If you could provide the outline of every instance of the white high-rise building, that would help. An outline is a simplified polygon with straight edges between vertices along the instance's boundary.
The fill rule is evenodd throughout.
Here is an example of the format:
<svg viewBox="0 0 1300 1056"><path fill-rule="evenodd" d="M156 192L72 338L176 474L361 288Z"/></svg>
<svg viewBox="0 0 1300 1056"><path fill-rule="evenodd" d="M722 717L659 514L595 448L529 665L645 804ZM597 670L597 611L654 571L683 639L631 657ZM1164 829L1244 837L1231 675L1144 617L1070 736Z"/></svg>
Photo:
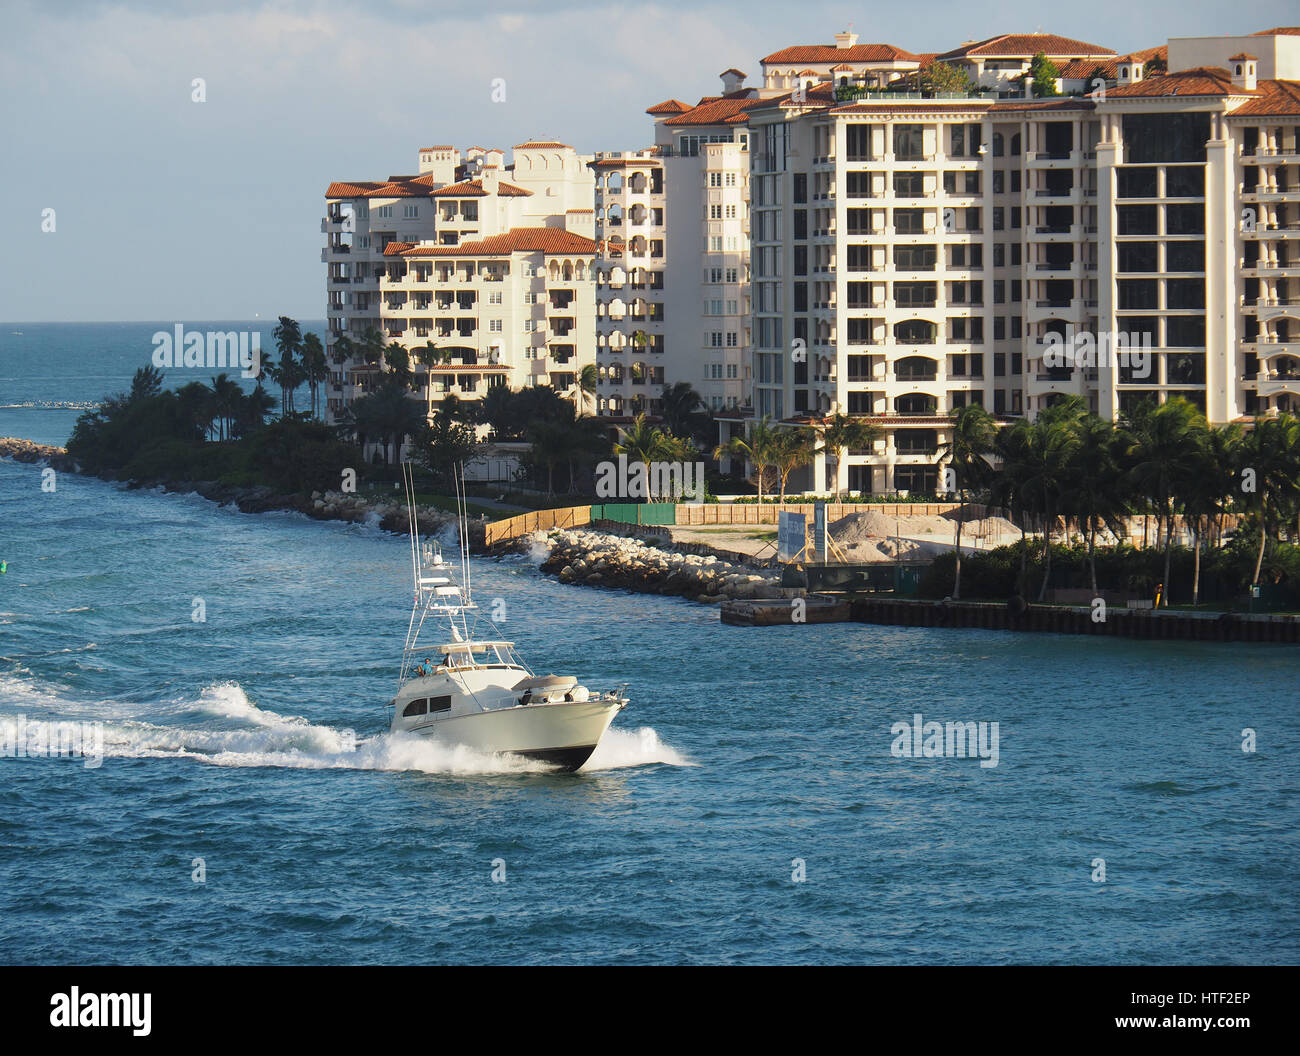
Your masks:
<svg viewBox="0 0 1300 1056"><path fill-rule="evenodd" d="M795 48L777 53L764 78L785 90L751 108L754 414L794 423L838 411L871 419L884 433L871 450L851 452L839 467L840 486L865 492L936 491L937 455L953 411L974 401L1001 418L1035 414L1066 393L1081 395L1101 415L1115 416L1138 400L1183 395L1202 406L1213 423L1300 405L1299 303L1300 154L1300 38L1295 30L1274 30L1244 38L1190 39L1122 58L1106 48L1044 34L995 38L948 54L991 90L972 97L890 90L885 85L908 74L867 63L902 63L897 50L879 46L825 72ZM1151 361L1048 363L1043 354L1074 334L1112 338L1120 333L1151 341ZM1029 62L1040 51L1057 64L1061 87L1106 90L1095 97L1026 98ZM803 483L819 492L829 486L821 458Z"/></svg>
<svg viewBox="0 0 1300 1056"><path fill-rule="evenodd" d="M550 385L582 404L582 367L595 364L595 309L593 181L587 158L561 142L533 141L513 147L513 164L505 165L503 151L471 148L463 154L450 145L421 148L418 175L393 177L381 183L355 182L333 183L327 192L328 215L322 225L330 239L322 258L328 263L330 376L328 406L331 416L378 384L388 365L360 345L375 330L386 346L396 342L408 350L415 373L414 397L424 397L429 408L450 393L462 399L480 399L491 385Z"/></svg>

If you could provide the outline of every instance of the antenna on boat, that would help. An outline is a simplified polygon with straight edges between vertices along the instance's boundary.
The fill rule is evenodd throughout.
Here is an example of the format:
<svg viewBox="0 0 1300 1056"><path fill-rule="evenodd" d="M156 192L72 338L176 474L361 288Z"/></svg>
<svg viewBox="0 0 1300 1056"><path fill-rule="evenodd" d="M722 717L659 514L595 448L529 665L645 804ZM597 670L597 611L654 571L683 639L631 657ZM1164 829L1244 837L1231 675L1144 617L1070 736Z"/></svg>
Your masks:
<svg viewBox="0 0 1300 1056"><path fill-rule="evenodd" d="M458 522L458 536L460 544L464 600L468 604L472 599L468 548L467 501L465 493L464 465L456 462L453 466L453 474Z"/></svg>
<svg viewBox="0 0 1300 1056"><path fill-rule="evenodd" d="M409 461L402 461L403 484L408 513L408 520L414 582L417 598L419 593L421 571L419 534L415 500L413 473Z"/></svg>

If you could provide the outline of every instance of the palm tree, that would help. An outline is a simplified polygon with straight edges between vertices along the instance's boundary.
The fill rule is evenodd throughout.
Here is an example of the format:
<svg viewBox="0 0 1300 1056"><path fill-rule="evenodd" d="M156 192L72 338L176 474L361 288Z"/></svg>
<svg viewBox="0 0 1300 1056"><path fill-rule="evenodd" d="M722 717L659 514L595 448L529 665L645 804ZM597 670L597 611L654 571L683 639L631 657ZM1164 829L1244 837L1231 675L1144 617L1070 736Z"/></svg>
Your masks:
<svg viewBox="0 0 1300 1056"><path fill-rule="evenodd" d="M773 462L777 472L780 486L780 503L784 504L787 482L790 475L794 470L811 462L815 455L816 437L813 431L807 428L795 428L780 431L776 437L773 453Z"/></svg>
<svg viewBox="0 0 1300 1056"><path fill-rule="evenodd" d="M370 366L377 366L382 362L385 349L385 343L382 333L374 327L367 329L360 343L359 349L363 362Z"/></svg>
<svg viewBox="0 0 1300 1056"><path fill-rule="evenodd" d="M1041 515L1044 521L1044 572L1038 595L1038 601L1044 600L1051 573L1053 533L1070 477L1070 469L1079 441L1080 425L1086 414L1086 406L1080 397L1071 395L1040 412L1027 434L1027 444L1023 452L1025 477L1022 482L1030 508Z"/></svg>
<svg viewBox="0 0 1300 1056"><path fill-rule="evenodd" d="M1195 608L1199 603L1201 557L1204 541L1213 526L1223 514L1234 493L1234 482L1231 470L1238 456L1236 448L1241 442L1240 426L1232 425L1224 428L1206 430L1199 435L1191 473L1181 486L1184 511L1188 526L1193 535L1194 560L1192 603Z"/></svg>
<svg viewBox="0 0 1300 1056"><path fill-rule="evenodd" d="M733 436L727 442L715 448L714 457L719 459L725 457L738 459L753 466L756 474L757 495L759 506L764 502L764 487L766 471L774 465L776 434L769 417L765 416L751 423L745 436Z"/></svg>
<svg viewBox="0 0 1300 1056"><path fill-rule="evenodd" d="M233 434L233 422L238 412L243 396L242 388L224 372L213 378L210 391L211 406L214 413L219 442L223 442Z"/></svg>
<svg viewBox="0 0 1300 1056"><path fill-rule="evenodd" d="M997 504L1009 512L1021 531L1018 591L1026 593L1028 544L1026 534L1026 522L1030 514L1036 511L1035 493L1025 482L1030 479L1033 426L1025 419L1021 418L1012 425L999 431L995 440L995 453L1000 461L999 471L993 477L990 488L990 501Z"/></svg>
<svg viewBox="0 0 1300 1056"><path fill-rule="evenodd" d="M987 482L991 467L987 457L994 451L997 429L995 420L978 404L972 403L954 412L950 440L939 446L939 462L946 461L956 476L959 506L955 532L955 579L952 597L955 601L960 599L961 570L961 533L963 528L966 496L971 490L983 488Z"/></svg>
<svg viewBox="0 0 1300 1056"><path fill-rule="evenodd" d="M647 421L646 414L637 414L630 428L618 427L619 439L613 446L613 453L627 456L629 463L642 463L646 468L647 484L644 501L651 502L650 467L655 462L672 460L683 454L684 448L682 441Z"/></svg>
<svg viewBox="0 0 1300 1056"><path fill-rule="evenodd" d="M280 316L273 332L279 354L278 363L269 371L281 388L281 405L282 415L294 413L294 391L303 379L301 367L297 359L301 350L303 339L300 323L288 316Z"/></svg>
<svg viewBox="0 0 1300 1056"><path fill-rule="evenodd" d="M1130 510L1127 491L1127 478L1121 467L1122 443L1112 424L1090 413L1080 424L1078 445L1070 462L1063 500L1063 511L1073 515L1087 536L1091 586L1094 597L1098 594L1095 549L1097 530L1100 525L1106 525L1118 539L1122 533L1122 519Z"/></svg>
<svg viewBox="0 0 1300 1056"><path fill-rule="evenodd" d="M318 418L320 409L319 394L320 386L329 379L329 371L324 349L319 336L313 332L309 332L302 338L301 353L304 375L309 387L311 403L311 415Z"/></svg>
<svg viewBox="0 0 1300 1056"><path fill-rule="evenodd" d="M837 411L814 428L819 436L822 448L827 453L827 460L834 462L834 498L837 503L840 498L839 469L844 451L866 448L874 443L882 433L878 427L862 418L854 418Z"/></svg>
<svg viewBox="0 0 1300 1056"><path fill-rule="evenodd" d="M1127 451L1133 462L1129 473L1136 489L1146 494L1155 507L1158 519L1164 521L1164 590L1161 597L1162 605L1167 606L1175 505L1183 485L1196 472L1198 440L1206 426L1204 417L1196 406L1181 397L1172 397L1145 416L1140 430L1131 436Z"/></svg>
<svg viewBox="0 0 1300 1056"><path fill-rule="evenodd" d="M385 464L389 464L389 444L395 442L399 454L404 439L420 434L427 420L424 410L409 396L406 386L396 379L390 377L376 391L358 399L352 404L350 419L344 427L355 432L363 443L372 442L382 444Z"/></svg>
<svg viewBox="0 0 1300 1056"><path fill-rule="evenodd" d="M669 432L677 436L698 438L707 433L710 420L703 397L687 382L680 381L663 388L661 416L664 428Z"/></svg>
<svg viewBox="0 0 1300 1056"><path fill-rule="evenodd" d="M1245 506L1253 512L1260 531L1260 541L1252 581L1252 587L1258 587L1269 531L1276 532L1295 515L1297 502L1300 498L1300 419L1284 413L1273 417L1257 419L1239 447L1240 460L1238 486L1242 488ZM1247 490L1246 482L1253 479L1253 490Z"/></svg>
<svg viewBox="0 0 1300 1056"><path fill-rule="evenodd" d="M598 369L595 364L588 363L582 367L578 376L578 386L584 411L589 398L593 406L596 399L595 395L599 378Z"/></svg>
<svg viewBox="0 0 1300 1056"><path fill-rule="evenodd" d="M410 354L404 346L397 342L392 342L385 347L383 354L383 358L392 376L396 378L405 388L412 388L413 374Z"/></svg>

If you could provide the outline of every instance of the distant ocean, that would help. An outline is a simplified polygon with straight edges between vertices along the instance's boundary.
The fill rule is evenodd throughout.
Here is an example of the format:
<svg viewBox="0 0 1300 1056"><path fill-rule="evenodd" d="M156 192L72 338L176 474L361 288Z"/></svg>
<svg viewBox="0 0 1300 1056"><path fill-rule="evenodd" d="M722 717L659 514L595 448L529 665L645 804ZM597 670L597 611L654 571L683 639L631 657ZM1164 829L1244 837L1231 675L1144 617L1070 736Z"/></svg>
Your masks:
<svg viewBox="0 0 1300 1056"><path fill-rule="evenodd" d="M260 332L264 358L275 349L272 333L278 320L211 321L175 319L156 322L97 323L0 323L0 436L15 436L45 444L64 446L80 413L94 408L107 395L126 390L137 368L150 364L154 348L152 336L160 330L171 332L176 323L183 323L186 329ZM175 369L165 372L167 387L179 387L195 379L208 383L215 371ZM299 320L304 330L324 335L325 320ZM226 372L237 377L238 371Z"/></svg>

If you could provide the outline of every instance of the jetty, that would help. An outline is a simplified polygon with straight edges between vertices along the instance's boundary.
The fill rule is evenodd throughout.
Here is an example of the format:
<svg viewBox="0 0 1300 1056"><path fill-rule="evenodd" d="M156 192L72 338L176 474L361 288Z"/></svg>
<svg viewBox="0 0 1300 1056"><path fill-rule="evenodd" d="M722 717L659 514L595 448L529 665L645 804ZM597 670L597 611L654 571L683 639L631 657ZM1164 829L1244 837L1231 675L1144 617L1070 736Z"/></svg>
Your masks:
<svg viewBox="0 0 1300 1056"><path fill-rule="evenodd" d="M1111 607L1101 619L1091 606L1035 605L1017 597L1005 602L971 601L936 601L847 594L843 595L809 595L805 598L770 598L723 601L719 609L722 623L740 626L794 626L817 623L848 622L911 627L940 627L1172 640L1262 642L1300 644L1300 616L1287 614L1202 611Z"/></svg>

